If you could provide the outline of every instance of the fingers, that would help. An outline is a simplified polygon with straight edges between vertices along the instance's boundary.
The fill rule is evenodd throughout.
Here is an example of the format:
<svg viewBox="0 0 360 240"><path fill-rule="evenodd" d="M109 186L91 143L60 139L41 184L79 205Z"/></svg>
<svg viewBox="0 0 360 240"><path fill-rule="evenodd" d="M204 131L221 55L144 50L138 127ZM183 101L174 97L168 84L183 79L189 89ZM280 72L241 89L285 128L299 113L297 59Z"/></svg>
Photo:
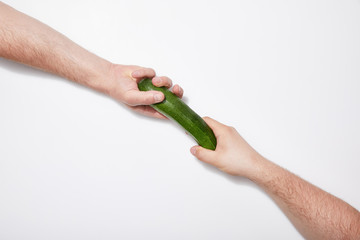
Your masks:
<svg viewBox="0 0 360 240"><path fill-rule="evenodd" d="M149 106L144 105L140 105L138 106L128 106L134 111L146 116L162 119L168 119L165 116L158 112L156 110Z"/></svg>
<svg viewBox="0 0 360 240"><path fill-rule="evenodd" d="M138 79L136 80L140 80L146 77L151 78L155 77L156 74L154 70L150 68L140 68L136 70L131 73L131 75L132 77Z"/></svg>
<svg viewBox="0 0 360 240"><path fill-rule="evenodd" d="M165 76L157 76L154 70L150 68L146 68L138 67L140 68L135 70L130 74L137 82L145 78L152 78L152 82L154 86L161 87L172 88L172 80ZM152 96L148 94L149 95L143 96L145 95L139 96L141 95L134 92L128 92L125 98L125 103L131 106L143 105L147 105L157 103L163 101L164 97L162 93L158 94L152 92ZM175 85L171 91L180 98L182 98L184 90L179 85Z"/></svg>
<svg viewBox="0 0 360 240"><path fill-rule="evenodd" d="M204 121L212 128L213 126L214 128L223 126L223 127L227 126L210 117L206 117L208 116L204 117L203 116Z"/></svg>
<svg viewBox="0 0 360 240"><path fill-rule="evenodd" d="M213 131L215 135L216 138L218 138L221 133L222 133L224 129L229 128L229 127L209 117L205 117L203 118L204 120L209 126Z"/></svg>
<svg viewBox="0 0 360 240"><path fill-rule="evenodd" d="M158 87L163 87L163 86L167 88L171 88L172 84L172 80L169 78L165 76L157 76L153 78L152 81L153 84ZM181 98L182 98L183 94L183 90L180 86L176 84L173 88L172 91L174 94Z"/></svg>
<svg viewBox="0 0 360 240"><path fill-rule="evenodd" d="M157 76L152 79L152 82L155 86L160 87L165 86L166 88L170 88L172 85L172 80L169 78L165 76L160 76L162 77Z"/></svg>
<svg viewBox="0 0 360 240"><path fill-rule="evenodd" d="M183 96L184 91L183 90L180 86L176 84L176 86L175 84L172 90L172 92L180 98L184 97Z"/></svg>
<svg viewBox="0 0 360 240"><path fill-rule="evenodd" d="M190 151L195 157L204 162L209 164L214 165L214 161L216 158L216 152L208 149L206 149L200 146L193 146L190 150Z"/></svg>
<svg viewBox="0 0 360 240"><path fill-rule="evenodd" d="M156 91L147 91L129 90L124 95L124 103L131 106L144 105L148 105L160 102L164 100L164 95L162 92Z"/></svg>

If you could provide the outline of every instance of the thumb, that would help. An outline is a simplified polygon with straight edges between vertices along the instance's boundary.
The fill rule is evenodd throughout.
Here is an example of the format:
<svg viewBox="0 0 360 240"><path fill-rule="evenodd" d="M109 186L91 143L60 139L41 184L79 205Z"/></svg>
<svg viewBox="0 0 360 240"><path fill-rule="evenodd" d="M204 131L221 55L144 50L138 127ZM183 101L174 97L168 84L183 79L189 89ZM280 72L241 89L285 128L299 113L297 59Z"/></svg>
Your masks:
<svg viewBox="0 0 360 240"><path fill-rule="evenodd" d="M215 158L215 157L216 152L208 149L206 149L200 146L193 146L190 150L193 155L200 160L206 163L212 164L212 163Z"/></svg>
<svg viewBox="0 0 360 240"><path fill-rule="evenodd" d="M164 100L164 95L162 92L156 91L144 91L134 90L130 90L125 93L124 98L124 102L129 105L131 106L144 105L148 105L160 102Z"/></svg>

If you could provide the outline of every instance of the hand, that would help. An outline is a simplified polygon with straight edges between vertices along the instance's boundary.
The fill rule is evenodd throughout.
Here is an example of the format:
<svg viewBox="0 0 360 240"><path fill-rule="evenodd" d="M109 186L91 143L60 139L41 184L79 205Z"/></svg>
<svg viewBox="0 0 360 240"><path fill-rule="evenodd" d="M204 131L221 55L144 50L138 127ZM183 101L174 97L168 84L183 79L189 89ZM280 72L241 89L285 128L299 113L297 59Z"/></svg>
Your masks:
<svg viewBox="0 0 360 240"><path fill-rule="evenodd" d="M206 163L210 164L231 175L243 176L249 178L255 169L256 163L257 160L261 159L261 155L256 152L238 133L233 127L230 127L220 123L215 120L205 116L204 120L212 129L217 139L217 146L215 151L209 150L199 146L195 146L191 148L191 153L200 160Z"/></svg>
<svg viewBox="0 0 360 240"><path fill-rule="evenodd" d="M147 91L145 92L139 91L137 84L140 81L145 78L152 78L152 82L155 86L160 87L164 86L168 88L172 87L172 81L168 77L162 76L161 77L157 76L154 70L150 68L145 68L137 66L129 65L113 65L111 69L112 85L108 93L110 96L122 102L127 106L133 110L142 114L153 117L158 118L167 118L155 110L148 105L160 102L164 100L164 93L157 91ZM172 92L181 98L183 95L183 89L179 85L175 85L172 89Z"/></svg>

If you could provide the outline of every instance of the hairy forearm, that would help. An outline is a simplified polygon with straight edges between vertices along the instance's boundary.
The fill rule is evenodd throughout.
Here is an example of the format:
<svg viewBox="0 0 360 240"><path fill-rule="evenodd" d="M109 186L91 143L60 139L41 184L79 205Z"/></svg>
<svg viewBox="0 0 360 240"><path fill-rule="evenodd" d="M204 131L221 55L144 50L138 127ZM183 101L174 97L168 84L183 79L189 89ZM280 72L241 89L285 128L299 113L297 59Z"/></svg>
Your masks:
<svg viewBox="0 0 360 240"><path fill-rule="evenodd" d="M58 75L105 93L111 88L111 83L108 76L110 73L111 63L93 54L79 46L63 35L46 25L0 2L0 56L9 59L29 65Z"/></svg>
<svg viewBox="0 0 360 240"><path fill-rule="evenodd" d="M280 167L265 159L260 159L256 172L257 173L252 175L251 179L267 192L272 199L273 199L303 236L308 239L360 239L360 214L357 210L341 200L309 183Z"/></svg>

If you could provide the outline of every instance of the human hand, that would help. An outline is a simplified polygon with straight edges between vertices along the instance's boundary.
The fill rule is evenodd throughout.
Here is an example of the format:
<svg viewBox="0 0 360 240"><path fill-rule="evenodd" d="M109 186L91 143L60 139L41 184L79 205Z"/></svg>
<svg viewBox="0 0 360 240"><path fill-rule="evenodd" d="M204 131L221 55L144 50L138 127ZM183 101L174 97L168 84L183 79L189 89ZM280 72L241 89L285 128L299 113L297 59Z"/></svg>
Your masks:
<svg viewBox="0 0 360 240"><path fill-rule="evenodd" d="M262 158L238 133L235 128L227 126L209 117L205 117L204 120L212 129L217 139L217 143L216 150L214 151L206 149L200 146L195 146L190 149L191 153L200 160L206 163L210 164L231 175L235 175L250 178L256 167L256 162Z"/></svg>
<svg viewBox="0 0 360 240"><path fill-rule="evenodd" d="M168 77L162 76L157 76L154 70L150 68L145 68L137 66L131 65L120 65L114 64L111 69L112 85L108 93L113 98L122 102L131 109L142 114L153 117L158 118L167 118L149 106L148 105L160 102L164 100L164 93L157 91L147 91L145 92L139 91L137 84L140 81L145 78L152 78L152 82L155 86L160 87L164 86L168 88L172 87L172 81ZM172 89L172 92L181 98L183 95L183 89L179 85L175 85Z"/></svg>

